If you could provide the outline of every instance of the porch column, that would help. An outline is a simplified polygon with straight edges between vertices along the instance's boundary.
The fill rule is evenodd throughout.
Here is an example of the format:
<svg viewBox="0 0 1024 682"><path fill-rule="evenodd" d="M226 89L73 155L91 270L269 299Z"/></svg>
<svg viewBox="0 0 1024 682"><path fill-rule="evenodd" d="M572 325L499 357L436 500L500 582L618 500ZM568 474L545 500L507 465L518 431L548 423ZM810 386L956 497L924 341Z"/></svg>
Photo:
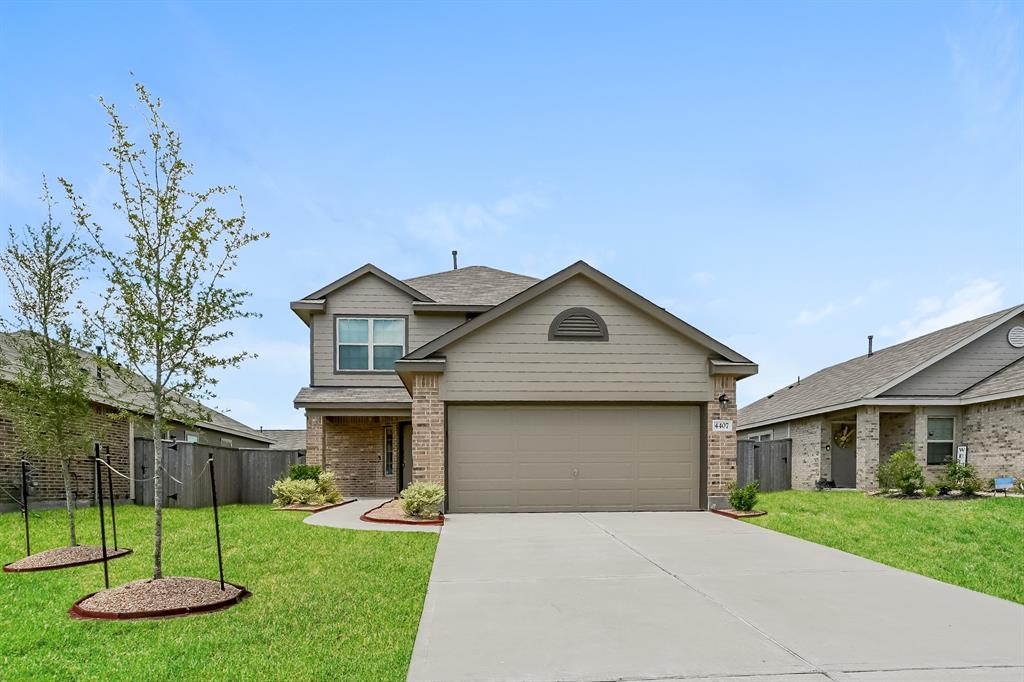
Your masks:
<svg viewBox="0 0 1024 682"><path fill-rule="evenodd" d="M737 435L735 429L737 412L736 401L736 377L729 375L713 375L713 400L707 403L707 423L705 427L707 435L707 490L708 506L728 506L729 487L736 482ZM712 420L730 420L734 427L728 432L715 432L712 428ZM717 400L723 393L728 400L723 404Z"/></svg>
<svg viewBox="0 0 1024 682"><path fill-rule="evenodd" d="M927 413L925 408L921 406L916 406L912 415L909 417L913 419L913 442L916 460L923 470L927 471L927 442L928 438L927 421Z"/></svg>
<svg viewBox="0 0 1024 682"><path fill-rule="evenodd" d="M323 417L318 415L310 415L307 411L306 418L307 425L306 430L306 456L305 463L311 465L317 465L322 467L324 465L323 430Z"/></svg>
<svg viewBox="0 0 1024 682"><path fill-rule="evenodd" d="M427 481L444 484L445 476L444 465L445 445L444 403L439 397L440 373L417 373L412 378L412 405L411 409L413 426L412 441L412 482Z"/></svg>
<svg viewBox="0 0 1024 682"><path fill-rule="evenodd" d="M856 420L856 470L857 488L863 490L874 490L878 488L877 473L880 458L879 435L879 408L875 406L863 406L857 409Z"/></svg>

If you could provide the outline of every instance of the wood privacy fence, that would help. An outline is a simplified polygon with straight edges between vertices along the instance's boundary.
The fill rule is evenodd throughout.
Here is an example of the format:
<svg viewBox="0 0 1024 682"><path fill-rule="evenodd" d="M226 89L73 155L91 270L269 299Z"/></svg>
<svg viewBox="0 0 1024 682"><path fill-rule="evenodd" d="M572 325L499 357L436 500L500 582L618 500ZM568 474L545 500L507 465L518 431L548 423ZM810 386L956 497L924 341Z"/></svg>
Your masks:
<svg viewBox="0 0 1024 682"><path fill-rule="evenodd" d="M737 446L737 481L740 486L756 480L760 482L759 490L765 492L791 489L791 439L760 441L739 440Z"/></svg>
<svg viewBox="0 0 1024 682"><path fill-rule="evenodd" d="M215 469L219 504L245 503L268 504L273 500L270 488L277 479L287 474L289 467L301 461L297 450L239 449L179 442L171 449L172 444L164 441L162 481L165 506L188 508L212 506L212 496L207 461L212 453ZM135 443L135 469L134 474L135 500L137 504L153 505L153 445L151 440L137 439Z"/></svg>

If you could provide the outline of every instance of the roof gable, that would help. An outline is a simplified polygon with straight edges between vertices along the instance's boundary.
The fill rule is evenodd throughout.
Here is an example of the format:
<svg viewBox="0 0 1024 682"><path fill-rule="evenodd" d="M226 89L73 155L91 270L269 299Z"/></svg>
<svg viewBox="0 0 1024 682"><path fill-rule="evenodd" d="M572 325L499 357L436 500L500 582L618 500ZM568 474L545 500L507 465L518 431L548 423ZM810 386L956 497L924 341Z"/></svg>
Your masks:
<svg viewBox="0 0 1024 682"><path fill-rule="evenodd" d="M423 359L496 320L575 276L583 276L669 327L686 338L713 351L729 361L753 364L750 360L646 299L583 261L579 261L548 278L540 281L478 316L441 336L406 356L407 360Z"/></svg>
<svg viewBox="0 0 1024 682"><path fill-rule="evenodd" d="M429 302L433 299L406 283L396 278L372 264L368 263L303 298L302 301L312 301L321 299L365 275L373 275L404 292L415 300Z"/></svg>

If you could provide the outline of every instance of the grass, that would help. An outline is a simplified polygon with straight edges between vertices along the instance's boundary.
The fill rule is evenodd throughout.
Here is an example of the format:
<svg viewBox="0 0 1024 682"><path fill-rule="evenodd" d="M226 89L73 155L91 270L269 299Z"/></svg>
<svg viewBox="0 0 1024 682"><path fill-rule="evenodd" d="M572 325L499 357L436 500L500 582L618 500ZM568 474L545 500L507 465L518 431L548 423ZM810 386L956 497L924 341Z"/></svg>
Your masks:
<svg viewBox="0 0 1024 682"><path fill-rule="evenodd" d="M1024 564L1024 498L979 498L966 500L916 499L891 499L867 496L857 492L817 492L788 491L760 494L756 508L768 511L767 515L745 521L963 587L1024 604L1024 582L1021 578L1021 568Z"/></svg>
<svg viewBox="0 0 1024 682"><path fill-rule="evenodd" d="M103 588L101 564L62 570L21 574L0 573L0 675L3 679L68 680L129 679L134 680L253 679L268 680L405 680L437 542L436 534L348 531L306 525L300 513L269 511L269 507L235 505L220 510L226 579L246 586L254 596L226 611L191 617L135 622L73 621L66 612L76 599ZM212 510L165 510L164 574L217 578ZM135 554L109 563L112 587L152 574L152 509L125 505L117 507L119 545L133 547ZM36 552L66 543L66 524L63 510L41 512L31 520L32 546ZM19 513L0 513L0 564L22 558L25 546ZM98 515L93 509L78 512L80 544L99 544Z"/></svg>

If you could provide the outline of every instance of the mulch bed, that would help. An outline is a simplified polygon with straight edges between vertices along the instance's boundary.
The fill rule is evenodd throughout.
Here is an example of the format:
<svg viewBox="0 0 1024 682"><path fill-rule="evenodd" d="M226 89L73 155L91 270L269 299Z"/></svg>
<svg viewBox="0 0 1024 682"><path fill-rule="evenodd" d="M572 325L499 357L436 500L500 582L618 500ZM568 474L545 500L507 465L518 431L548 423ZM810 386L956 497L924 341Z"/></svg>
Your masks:
<svg viewBox="0 0 1024 682"><path fill-rule="evenodd" d="M274 507L272 511L297 511L315 513L357 502L358 498L351 498L338 503L327 504L323 505L310 505L296 504L279 507Z"/></svg>
<svg viewBox="0 0 1024 682"><path fill-rule="evenodd" d="M101 546L84 545L60 547L40 552L10 563L3 566L4 572L27 572L59 569L98 563L103 561ZM107 547L107 560L118 558L131 553L131 549L121 548L117 550Z"/></svg>
<svg viewBox="0 0 1024 682"><path fill-rule="evenodd" d="M365 512L360 516L360 520L375 523L411 525L443 525L445 516L441 512L435 518L425 519L407 516L401 506L400 501L396 498Z"/></svg>
<svg viewBox="0 0 1024 682"><path fill-rule="evenodd" d="M88 595L75 603L68 612L75 618L116 620L171 617L198 614L224 609L238 603L250 594L244 587L226 582L222 591L219 581L190 577L166 577L157 580L143 579Z"/></svg>
<svg viewBox="0 0 1024 682"><path fill-rule="evenodd" d="M731 518L736 519L755 517L766 515L768 512L758 510L744 511L716 509L712 509L711 512Z"/></svg>

